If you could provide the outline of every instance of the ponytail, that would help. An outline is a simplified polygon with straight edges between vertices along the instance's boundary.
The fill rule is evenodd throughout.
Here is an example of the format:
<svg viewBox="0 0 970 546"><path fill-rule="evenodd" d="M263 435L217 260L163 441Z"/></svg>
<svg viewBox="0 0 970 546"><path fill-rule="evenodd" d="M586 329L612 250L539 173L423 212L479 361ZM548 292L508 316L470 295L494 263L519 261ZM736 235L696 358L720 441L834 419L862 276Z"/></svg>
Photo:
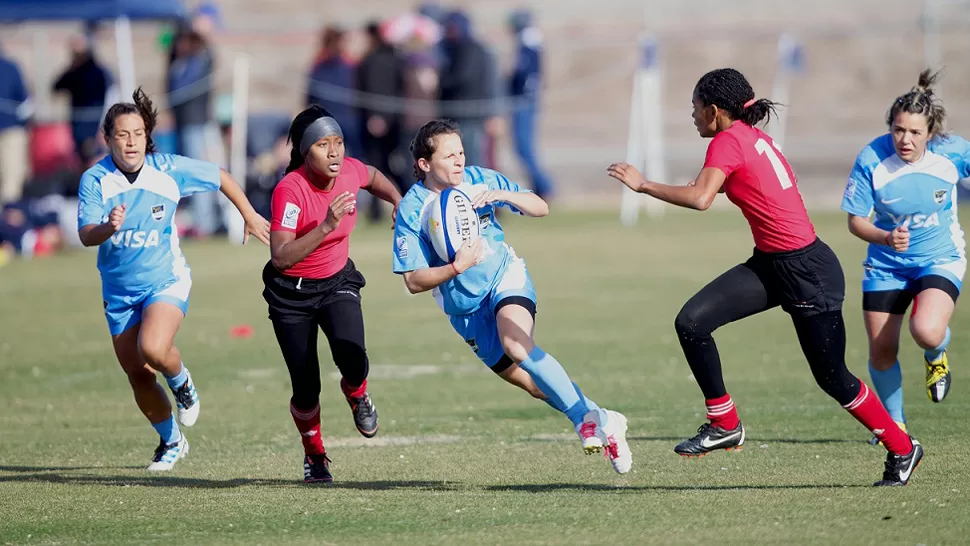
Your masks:
<svg viewBox="0 0 970 546"><path fill-rule="evenodd" d="M926 118L929 135L933 137L946 137L945 127L946 111L941 102L935 95L934 88L939 79L940 72L933 73L930 69L926 69L919 74L917 84L907 93L896 98L887 115L886 123L891 129L896 118L900 113L921 114Z"/></svg>
<svg viewBox="0 0 970 546"><path fill-rule="evenodd" d="M777 116L776 108L777 104L766 98L762 98L756 100L747 107L742 107L741 111L737 119L742 122L750 126L754 126L760 123L764 120L770 121L772 115Z"/></svg>
<svg viewBox="0 0 970 546"><path fill-rule="evenodd" d="M290 154L290 161L287 167L286 166L285 174L288 174L298 169L303 166L305 161L299 150L297 146L292 146Z"/></svg>
<svg viewBox="0 0 970 546"><path fill-rule="evenodd" d="M765 98L757 99L754 90L746 78L738 70L728 68L712 70L703 75L695 86L694 96L706 106L714 105L729 115L731 119L753 126L770 119L773 114L777 115L776 108L779 104Z"/></svg>

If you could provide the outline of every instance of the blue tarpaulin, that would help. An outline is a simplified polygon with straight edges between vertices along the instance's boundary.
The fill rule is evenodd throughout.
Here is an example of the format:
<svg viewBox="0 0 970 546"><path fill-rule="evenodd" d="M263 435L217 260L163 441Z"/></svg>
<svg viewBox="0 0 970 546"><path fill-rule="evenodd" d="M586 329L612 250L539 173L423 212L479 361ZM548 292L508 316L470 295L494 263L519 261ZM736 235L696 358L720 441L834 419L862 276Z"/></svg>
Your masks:
<svg viewBox="0 0 970 546"><path fill-rule="evenodd" d="M176 19L186 17L187 13L180 0L0 0L0 22L51 21L93 21L117 19L123 17L133 20L153 20Z"/></svg>

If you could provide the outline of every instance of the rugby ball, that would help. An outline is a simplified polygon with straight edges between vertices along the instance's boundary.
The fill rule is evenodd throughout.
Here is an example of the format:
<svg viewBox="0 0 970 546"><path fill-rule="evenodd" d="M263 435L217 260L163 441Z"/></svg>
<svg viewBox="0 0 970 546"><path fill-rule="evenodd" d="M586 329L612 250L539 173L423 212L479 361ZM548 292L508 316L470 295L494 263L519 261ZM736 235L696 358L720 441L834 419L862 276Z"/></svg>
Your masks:
<svg viewBox="0 0 970 546"><path fill-rule="evenodd" d="M481 236L478 215L472 205L472 201L467 194L457 188L446 188L440 192L430 205L430 209L427 218L427 230L434 250L441 260L447 263L453 262L457 251L465 240L474 240Z"/></svg>

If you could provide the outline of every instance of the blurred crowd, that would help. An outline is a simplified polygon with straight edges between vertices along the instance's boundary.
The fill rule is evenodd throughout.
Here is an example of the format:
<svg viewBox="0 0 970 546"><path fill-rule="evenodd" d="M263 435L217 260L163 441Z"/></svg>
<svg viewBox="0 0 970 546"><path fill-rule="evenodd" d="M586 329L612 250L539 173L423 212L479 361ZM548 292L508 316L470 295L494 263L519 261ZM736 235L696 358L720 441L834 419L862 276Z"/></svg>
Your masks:
<svg viewBox="0 0 970 546"><path fill-rule="evenodd" d="M343 127L347 153L380 169L404 192L413 184L409 144L418 127L435 116L453 118L461 124L467 164L496 168L496 139L507 132L533 190L547 199L554 193L554 185L537 158L536 135L542 85L542 36L527 10L508 14L509 37L516 43L512 69L503 74L491 47L478 37L468 14L429 2L415 10L354 28L329 25L321 31L319 47L307 72L305 103L324 105ZM70 125L34 124L32 101L19 66L0 54L0 266L15 255L44 256L75 242L73 219L79 173L105 156L106 148L99 127L104 111L119 98L111 73L98 59L93 47L94 27L87 27L85 34L70 39L71 62L50 86L53 92L70 97ZM213 35L222 26L218 7L207 3L161 38L168 52L165 123L153 135L159 150L228 165L231 98L215 94ZM267 216L270 196L289 159L286 133L292 111L250 115L247 134L247 193L256 208ZM190 196L176 221L182 237L207 237L225 232L224 198L214 193ZM366 210L372 222L384 219L376 199Z"/></svg>

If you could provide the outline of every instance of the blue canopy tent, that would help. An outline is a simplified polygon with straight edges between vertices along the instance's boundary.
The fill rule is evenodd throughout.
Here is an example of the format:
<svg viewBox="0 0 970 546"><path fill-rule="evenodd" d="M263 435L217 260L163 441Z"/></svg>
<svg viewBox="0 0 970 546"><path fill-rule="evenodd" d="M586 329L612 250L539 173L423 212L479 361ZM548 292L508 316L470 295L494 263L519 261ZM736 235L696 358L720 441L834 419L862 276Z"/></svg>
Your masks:
<svg viewBox="0 0 970 546"><path fill-rule="evenodd" d="M131 37L130 21L161 20L172 20L185 18L187 13L180 0L0 0L0 23L20 23L32 21L83 21L94 22L108 20L115 20L117 54L119 63L120 92L123 97L129 95L135 88L133 48Z"/></svg>
<svg viewBox="0 0 970 546"><path fill-rule="evenodd" d="M0 0L0 22L48 21L97 21L124 18L131 20L158 20L182 18L186 16L186 11L179 0L154 0L150 2L142 0Z"/></svg>

